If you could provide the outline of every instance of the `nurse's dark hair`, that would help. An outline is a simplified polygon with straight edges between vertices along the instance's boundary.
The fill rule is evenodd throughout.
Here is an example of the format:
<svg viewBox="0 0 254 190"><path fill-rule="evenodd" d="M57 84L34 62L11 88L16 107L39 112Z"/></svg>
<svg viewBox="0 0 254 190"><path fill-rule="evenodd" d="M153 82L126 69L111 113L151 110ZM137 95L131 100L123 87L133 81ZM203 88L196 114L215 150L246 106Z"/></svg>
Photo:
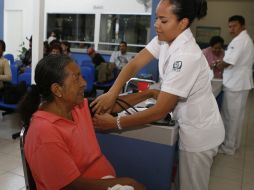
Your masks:
<svg viewBox="0 0 254 190"><path fill-rule="evenodd" d="M173 10L172 8L173 13L177 16L178 20L182 20L184 18L188 18L189 22L188 28L191 25L195 18L200 19L206 16L207 12L207 1L205 0L169 0L169 3L173 5Z"/></svg>
<svg viewBox="0 0 254 190"><path fill-rule="evenodd" d="M51 84L56 83L62 85L66 76L64 69L69 63L74 61L68 56L64 55L49 55L40 60L36 66L35 71L35 77L34 77L36 85L32 85L31 87L19 103L18 106L18 111L20 114L20 118L23 123L28 126L33 113L37 110L41 102L51 102L54 100L54 96L51 90Z"/></svg>
<svg viewBox="0 0 254 190"><path fill-rule="evenodd" d="M243 27L245 24L245 18L243 16L239 15L233 15L235 16L231 16L228 20L228 22L238 21Z"/></svg>

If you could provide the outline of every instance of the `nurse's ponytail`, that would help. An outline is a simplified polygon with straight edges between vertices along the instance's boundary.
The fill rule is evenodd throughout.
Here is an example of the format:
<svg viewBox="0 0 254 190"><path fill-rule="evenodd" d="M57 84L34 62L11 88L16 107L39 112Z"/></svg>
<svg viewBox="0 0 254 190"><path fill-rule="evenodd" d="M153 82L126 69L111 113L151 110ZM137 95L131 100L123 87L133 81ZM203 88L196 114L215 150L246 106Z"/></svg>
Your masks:
<svg viewBox="0 0 254 190"><path fill-rule="evenodd" d="M205 0L169 0L169 3L173 5L174 5L172 11L177 17L179 21L185 18L189 19L189 23L187 27L189 27L196 18L199 19L200 19L206 16L207 12L207 1ZM165 0L161 0L163 1Z"/></svg>
<svg viewBox="0 0 254 190"><path fill-rule="evenodd" d="M206 16L207 12L207 4L206 0L197 0L197 4L199 4L199 6L197 10L197 15L195 16L199 19L200 19Z"/></svg>

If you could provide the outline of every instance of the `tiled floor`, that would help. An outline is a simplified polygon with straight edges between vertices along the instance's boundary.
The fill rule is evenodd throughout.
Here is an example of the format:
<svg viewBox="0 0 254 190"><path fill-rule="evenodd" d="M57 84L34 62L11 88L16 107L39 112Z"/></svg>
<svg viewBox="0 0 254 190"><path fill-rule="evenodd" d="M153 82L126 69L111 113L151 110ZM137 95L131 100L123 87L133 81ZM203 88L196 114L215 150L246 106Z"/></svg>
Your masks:
<svg viewBox="0 0 254 190"><path fill-rule="evenodd" d="M239 151L233 156L227 156L222 154L218 154L215 159L212 169L209 190L254 190L254 90L252 90L249 97L247 105L245 124L243 129L242 136L242 143ZM17 120L17 115L13 114L11 115L7 115L0 119L0 190L24 190L25 186L19 147L19 140L11 141L11 134L19 131Z"/></svg>

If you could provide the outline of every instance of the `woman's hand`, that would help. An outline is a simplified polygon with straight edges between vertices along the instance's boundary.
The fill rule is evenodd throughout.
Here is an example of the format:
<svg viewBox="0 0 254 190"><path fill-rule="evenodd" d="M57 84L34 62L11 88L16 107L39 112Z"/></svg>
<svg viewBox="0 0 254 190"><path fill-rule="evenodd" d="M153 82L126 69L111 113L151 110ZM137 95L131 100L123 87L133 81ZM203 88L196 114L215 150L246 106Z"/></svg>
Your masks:
<svg viewBox="0 0 254 190"><path fill-rule="evenodd" d="M110 113L114 105L116 98L115 96L108 92L104 94L103 94L95 99L90 105L91 108L92 106L92 111L97 114L108 113Z"/></svg>
<svg viewBox="0 0 254 190"><path fill-rule="evenodd" d="M104 130L117 129L116 120L116 118L111 115L107 113L103 114L95 114L95 116L93 118L93 123L95 128L100 130L104 131Z"/></svg>

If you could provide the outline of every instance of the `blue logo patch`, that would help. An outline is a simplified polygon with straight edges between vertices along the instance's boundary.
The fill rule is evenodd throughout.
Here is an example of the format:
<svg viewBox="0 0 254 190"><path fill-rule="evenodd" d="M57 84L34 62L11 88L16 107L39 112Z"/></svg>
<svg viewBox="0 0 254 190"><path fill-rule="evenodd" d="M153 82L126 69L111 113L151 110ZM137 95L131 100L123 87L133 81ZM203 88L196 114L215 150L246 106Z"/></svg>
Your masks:
<svg viewBox="0 0 254 190"><path fill-rule="evenodd" d="M173 65L173 70L177 72L181 72L180 71L182 67L182 61L175 61Z"/></svg>

